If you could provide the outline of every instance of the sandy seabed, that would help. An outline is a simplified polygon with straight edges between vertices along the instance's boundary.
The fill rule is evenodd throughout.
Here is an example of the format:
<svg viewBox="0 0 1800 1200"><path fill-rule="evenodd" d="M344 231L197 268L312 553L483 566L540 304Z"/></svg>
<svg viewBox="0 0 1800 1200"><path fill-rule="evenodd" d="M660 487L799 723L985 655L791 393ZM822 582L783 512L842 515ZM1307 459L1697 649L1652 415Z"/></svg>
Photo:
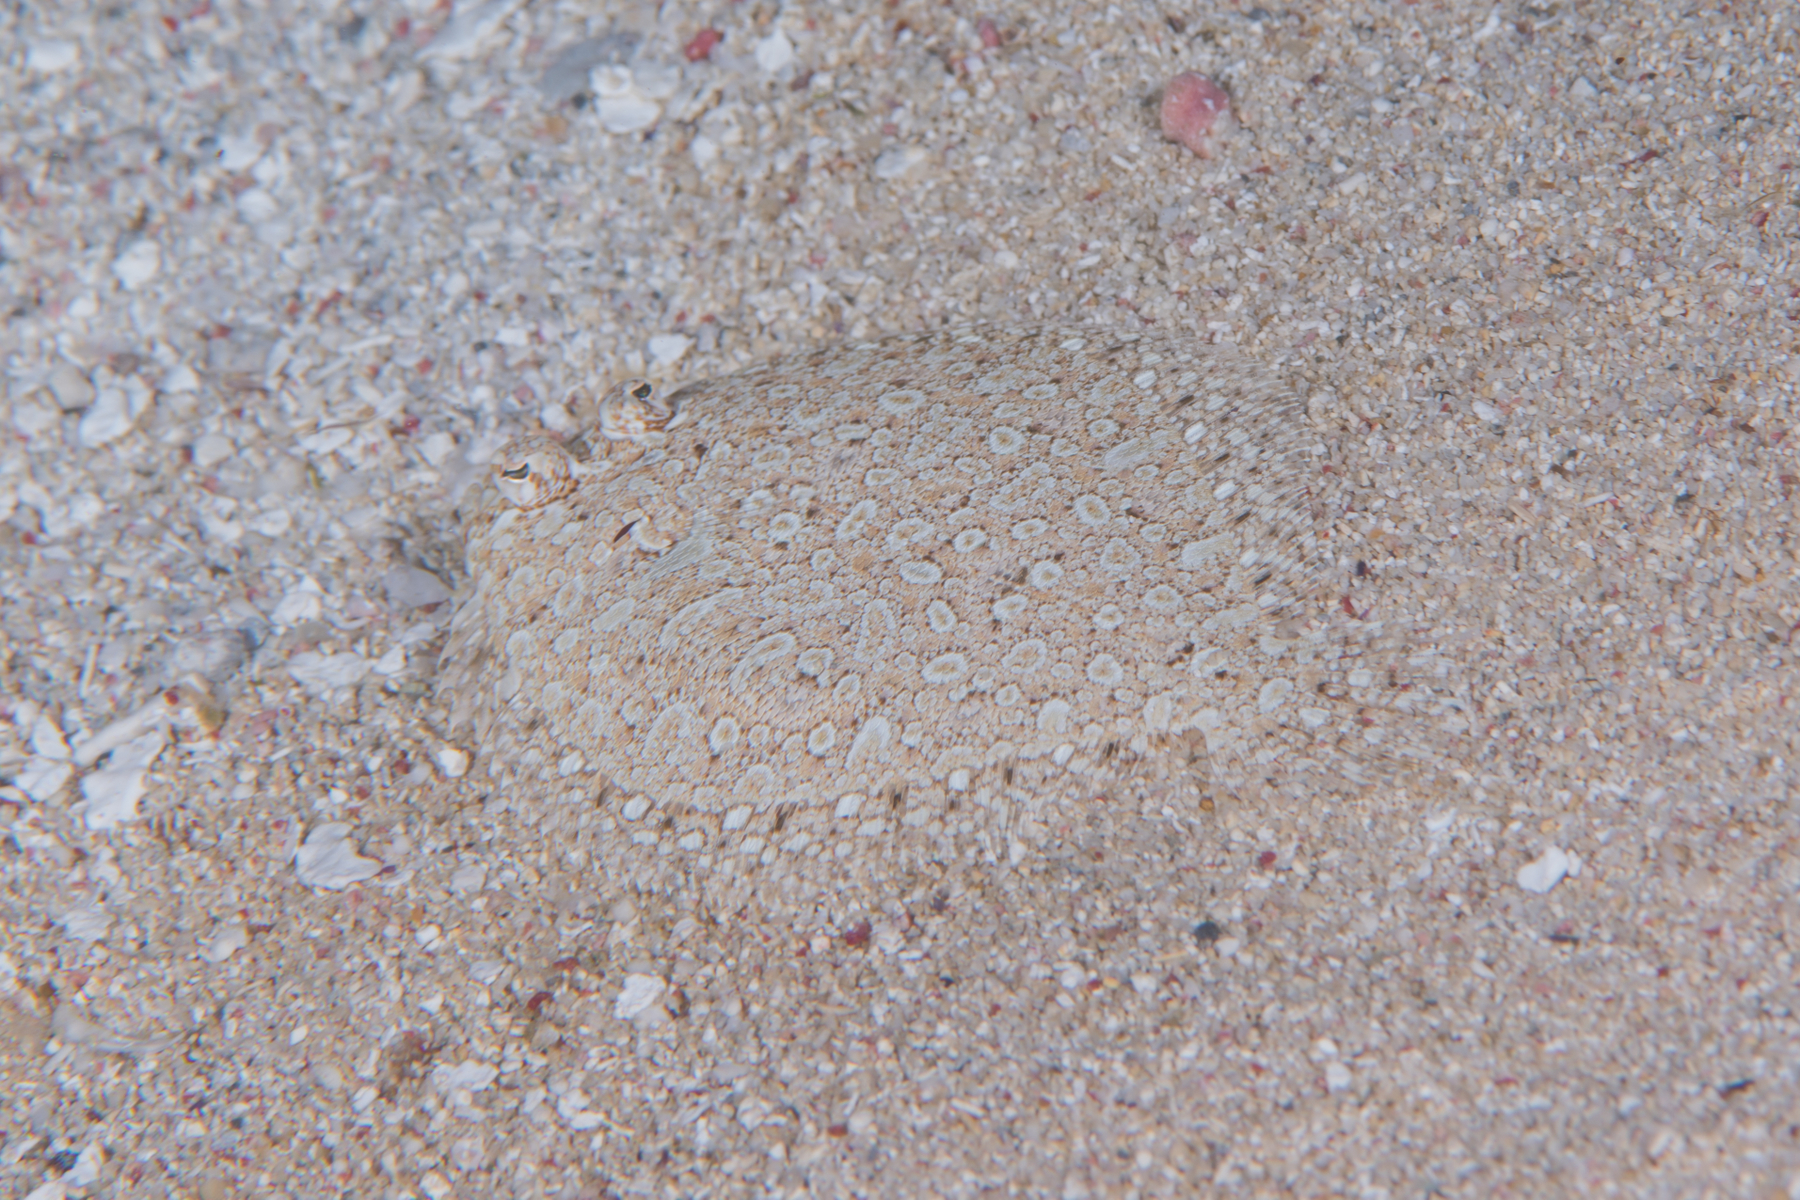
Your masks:
<svg viewBox="0 0 1800 1200"><path fill-rule="evenodd" d="M1800 1025L1796 1025L1796 438L1796 14L1786 6L1359 4L1340 8L704 3L614 9L574 3L190 3L15 7L0 18L0 271L7 416L0 456L0 1078L0 1191L9 1196L472 1196L1432 1194L1800 1195ZM603 389L632 374L670 385L846 340L974 322L1173 332L1240 345L1296 387L1341 487L1334 531L1366 566L1351 607L1472 635L1457 644L1481 753L1430 784L1333 797L1258 792L1133 842L1099 822L1019 864L899 855L866 838L791 872L771 852L661 838L582 765L508 769L449 733L433 676L463 566L455 509L519 430L576 431ZM1160 136L1159 89L1184 69L1228 88L1238 125L1206 161Z"/></svg>

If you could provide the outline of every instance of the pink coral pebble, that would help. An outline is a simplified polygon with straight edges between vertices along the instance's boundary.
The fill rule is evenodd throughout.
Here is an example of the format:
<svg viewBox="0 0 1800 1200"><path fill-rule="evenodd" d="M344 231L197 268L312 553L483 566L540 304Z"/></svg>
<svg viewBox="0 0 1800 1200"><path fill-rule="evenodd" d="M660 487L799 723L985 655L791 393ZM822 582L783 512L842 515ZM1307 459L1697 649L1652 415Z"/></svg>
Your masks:
<svg viewBox="0 0 1800 1200"><path fill-rule="evenodd" d="M1233 127L1229 95L1214 82L1200 75L1184 72L1172 79L1165 89L1160 110L1161 130L1166 137L1182 144L1202 158L1211 158Z"/></svg>
<svg viewBox="0 0 1800 1200"><path fill-rule="evenodd" d="M684 47L684 56L691 62L697 62L709 59L712 51L722 39L723 35L715 29L705 28L698 32Z"/></svg>

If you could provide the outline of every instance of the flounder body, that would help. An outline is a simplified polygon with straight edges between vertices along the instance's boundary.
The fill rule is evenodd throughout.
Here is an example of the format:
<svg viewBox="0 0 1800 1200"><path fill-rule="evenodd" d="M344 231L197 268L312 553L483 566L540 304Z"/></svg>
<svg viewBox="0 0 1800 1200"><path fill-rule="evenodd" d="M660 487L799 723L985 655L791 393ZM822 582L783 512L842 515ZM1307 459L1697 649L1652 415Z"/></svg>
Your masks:
<svg viewBox="0 0 1800 1200"><path fill-rule="evenodd" d="M1013 831L1055 824L1057 807L1126 788L1155 804L1310 775L1314 786L1347 787L1390 772L1410 706L1393 676L1336 629L1323 588L1336 567L1322 550L1316 493L1321 459L1302 404L1276 377L1234 349L1151 335L1112 339L1094 332L962 330L828 350L692 387L658 403L654 422L613 414L630 436L581 462L558 461L541 487L528 467L565 452L545 442L520 448L494 491L465 509L469 586L443 660L456 715L499 760L587 771L661 809L716 816L726 829L784 825L797 812L855 819L868 832L894 824L968 830L998 812Z"/></svg>

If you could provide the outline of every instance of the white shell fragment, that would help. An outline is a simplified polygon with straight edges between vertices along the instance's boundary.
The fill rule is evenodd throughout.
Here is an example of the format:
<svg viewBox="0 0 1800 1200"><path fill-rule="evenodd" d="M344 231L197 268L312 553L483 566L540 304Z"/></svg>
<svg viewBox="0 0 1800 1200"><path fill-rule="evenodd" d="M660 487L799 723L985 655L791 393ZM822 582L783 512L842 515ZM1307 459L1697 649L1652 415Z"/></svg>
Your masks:
<svg viewBox="0 0 1800 1200"><path fill-rule="evenodd" d="M138 817L137 804L145 793L148 770L167 744L162 729L154 729L112 750L103 769L92 772L81 780L81 793L88 804L83 819L87 828L94 830L108 829Z"/></svg>
<svg viewBox="0 0 1800 1200"><path fill-rule="evenodd" d="M718 816L747 844L778 830L791 812L842 812L846 796L868 797L861 826L955 828L989 810L1017 837L1059 799L1075 802L1128 782L1152 797L1308 775L1338 789L1386 776L1405 740L1384 727L1391 669L1360 661L1313 597L1324 569L1306 496L1314 467L1300 402L1257 364L1230 348L1144 337L1086 341L1031 332L959 331L829 351L664 396L639 379L620 400L678 418L660 432L638 423L577 468L566 496L532 506L481 499L464 512L471 586L461 599L444 660L456 726L473 720L482 743L505 760L532 743L547 760L584 762L649 805ZM522 459L542 466L562 450L540 442Z"/></svg>
<svg viewBox="0 0 1800 1200"><path fill-rule="evenodd" d="M28 760L15 776L13 781L17 787L33 800L42 803L54 799L67 784L73 773L73 769L67 761L35 757Z"/></svg>
<svg viewBox="0 0 1800 1200"><path fill-rule="evenodd" d="M81 1010L68 1002L58 1004L51 1017L51 1032L65 1046L79 1046L98 1053L137 1055L154 1052L168 1045L169 1039L152 1036L133 1036L119 1033L83 1015Z"/></svg>
<svg viewBox="0 0 1800 1200"><path fill-rule="evenodd" d="M434 1069L430 1077L431 1086L437 1092L448 1095L457 1090L480 1092L490 1088L500 1073L492 1065L475 1060L467 1060L458 1064L441 1066Z"/></svg>
<svg viewBox="0 0 1800 1200"><path fill-rule="evenodd" d="M169 718L169 704L160 695L154 700L130 712L77 745L74 760L80 766L91 766L135 738L140 738ZM111 766L120 766L116 755Z"/></svg>
<svg viewBox="0 0 1800 1200"><path fill-rule="evenodd" d="M93 904L88 904L71 909L57 919L67 935L76 940L90 943L103 940L111 930L112 920L103 908Z"/></svg>
<svg viewBox="0 0 1800 1200"><path fill-rule="evenodd" d="M479 53L486 42L519 4L522 0L487 0L473 3L465 0L455 6L453 18L434 39L420 51L419 58L456 61L472 57Z"/></svg>
<svg viewBox="0 0 1800 1200"><path fill-rule="evenodd" d="M297 850L294 859L297 878L304 886L336 890L373 877L381 870L381 863L359 856L350 825L343 823L326 823L314 827Z"/></svg>
<svg viewBox="0 0 1800 1200"><path fill-rule="evenodd" d="M451 598L451 592L437 576L423 569L406 566L399 566L389 570L383 577L382 583L390 603L405 607L418 607L440 603Z"/></svg>
<svg viewBox="0 0 1800 1200"><path fill-rule="evenodd" d="M71 751L63 733L48 715L39 715L30 725L29 744L34 754L47 759L66 760L71 757Z"/></svg>
<svg viewBox="0 0 1800 1200"><path fill-rule="evenodd" d="M370 672L370 665L366 659L352 652L323 655L309 651L292 656L287 663L289 674L313 695L323 697L341 689L352 687L364 680Z"/></svg>
<svg viewBox="0 0 1800 1200"><path fill-rule="evenodd" d="M621 66L600 66L593 71L591 78L596 100L596 109L602 125L608 132L618 134L637 132L652 127L661 118L662 106L638 82L629 68Z"/></svg>
<svg viewBox="0 0 1800 1200"><path fill-rule="evenodd" d="M907 145L890 148L879 155L873 164L872 172L877 179L888 181L898 179L929 158L929 151L920 146Z"/></svg>
<svg viewBox="0 0 1800 1200"><path fill-rule="evenodd" d="M111 383L99 389L95 402L85 412L78 424L78 438L84 447L95 448L115 441L129 433L154 399L154 391L135 375L124 380Z"/></svg>

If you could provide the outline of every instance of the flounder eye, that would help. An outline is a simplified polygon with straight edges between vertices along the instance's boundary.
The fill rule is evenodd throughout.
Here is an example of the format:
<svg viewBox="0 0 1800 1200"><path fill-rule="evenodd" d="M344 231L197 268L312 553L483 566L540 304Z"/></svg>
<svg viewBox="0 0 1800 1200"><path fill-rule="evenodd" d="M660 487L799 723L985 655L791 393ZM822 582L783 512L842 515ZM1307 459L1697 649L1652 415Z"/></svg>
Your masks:
<svg viewBox="0 0 1800 1200"><path fill-rule="evenodd" d="M650 384L644 383L632 390L632 395L639 400L647 400L651 395L653 390Z"/></svg>
<svg viewBox="0 0 1800 1200"><path fill-rule="evenodd" d="M503 478L514 481L522 481L528 478L530 474L530 467L528 463L511 469L502 469L500 473Z"/></svg>

